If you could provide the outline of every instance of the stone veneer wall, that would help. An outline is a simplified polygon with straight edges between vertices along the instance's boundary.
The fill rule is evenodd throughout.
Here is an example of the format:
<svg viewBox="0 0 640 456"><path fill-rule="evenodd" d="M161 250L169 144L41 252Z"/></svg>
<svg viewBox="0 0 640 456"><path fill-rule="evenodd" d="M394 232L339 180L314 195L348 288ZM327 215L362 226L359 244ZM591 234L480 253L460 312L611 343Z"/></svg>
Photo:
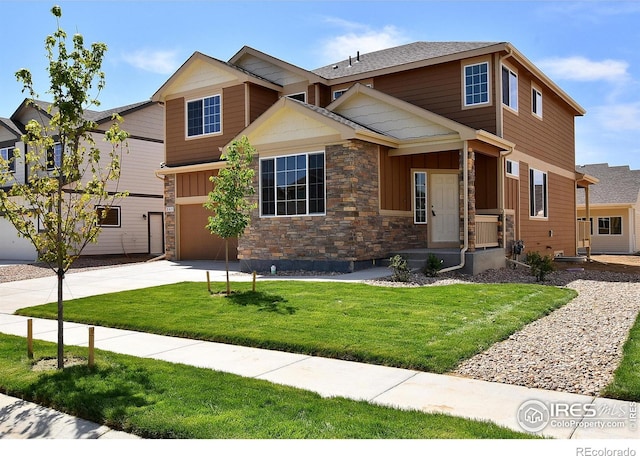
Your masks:
<svg viewBox="0 0 640 456"><path fill-rule="evenodd" d="M176 174L169 174L164 177L165 214L165 254L167 260L176 260L176 237L177 233L176 226L176 211L175 200L176 178ZM172 207L174 208L173 212L167 212L166 207Z"/></svg>
<svg viewBox="0 0 640 456"><path fill-rule="evenodd" d="M415 229L411 217L380 216L379 209L378 168L378 146L366 142L353 140L343 144L327 146L325 150L326 176L326 216L259 217L259 208L254 211L250 225L239 240L238 257L243 271L265 271L272 263L279 269L302 269L352 271L358 269L358 265L371 265L375 260L387 258L390 251L420 246L418 233ZM256 171L255 184L258 189L258 159L253 165ZM258 199L257 193L253 198L257 205Z"/></svg>

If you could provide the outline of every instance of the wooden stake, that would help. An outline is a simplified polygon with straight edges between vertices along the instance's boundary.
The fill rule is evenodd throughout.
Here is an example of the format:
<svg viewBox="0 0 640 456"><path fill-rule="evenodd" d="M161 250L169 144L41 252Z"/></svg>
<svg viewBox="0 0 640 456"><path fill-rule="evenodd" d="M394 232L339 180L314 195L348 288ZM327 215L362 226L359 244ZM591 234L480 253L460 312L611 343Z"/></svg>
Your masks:
<svg viewBox="0 0 640 456"><path fill-rule="evenodd" d="M94 366L95 350L95 336L94 338L95 332L95 328L93 327L89 327L89 355L88 364L89 368Z"/></svg>
<svg viewBox="0 0 640 456"><path fill-rule="evenodd" d="M253 278L252 291L255 292L256 290L256 271L253 271Z"/></svg>
<svg viewBox="0 0 640 456"><path fill-rule="evenodd" d="M210 294L212 293L211 289L210 280L210 272L208 271L206 271L207 283L207 287Z"/></svg>
<svg viewBox="0 0 640 456"><path fill-rule="evenodd" d="M32 360L34 355L33 350L33 320L28 318L27 323L27 340L28 358Z"/></svg>

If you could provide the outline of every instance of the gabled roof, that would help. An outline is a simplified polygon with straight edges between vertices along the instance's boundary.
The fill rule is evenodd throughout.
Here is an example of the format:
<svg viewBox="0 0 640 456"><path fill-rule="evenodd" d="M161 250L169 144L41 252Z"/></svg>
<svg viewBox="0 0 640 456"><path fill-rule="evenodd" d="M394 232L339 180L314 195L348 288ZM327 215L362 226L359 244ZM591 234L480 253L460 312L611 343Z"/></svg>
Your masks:
<svg viewBox="0 0 640 456"><path fill-rule="evenodd" d="M312 84L318 82L328 84L327 80L311 71L302 68L287 62L248 46L245 46L229 59L228 63L249 72L253 74L258 74L267 80L269 80L280 85L280 81L272 80L267 73L262 74L258 71L243 67L243 61L248 57L253 57L255 60L264 62L268 66L280 68L290 73L298 75L302 78L306 79Z"/></svg>
<svg viewBox="0 0 640 456"><path fill-rule="evenodd" d="M352 139L358 139L392 148L399 154L423 153L428 150L446 150L461 147L464 140L478 140L502 150L511 150L516 146L512 143L482 130L475 130L454 121L357 83L325 109L285 97L281 98L242 132L237 137L246 135L259 150L277 150L281 153L284 149Z"/></svg>
<svg viewBox="0 0 640 456"><path fill-rule="evenodd" d="M194 66L199 63L203 63L209 65L242 81L249 80L258 84L269 87L275 90L281 89L282 87L242 68L196 51L181 66L152 96L150 100L163 102L166 95L170 88Z"/></svg>
<svg viewBox="0 0 640 456"><path fill-rule="evenodd" d="M2 126L11 132L16 135L16 138L20 138L22 134L21 128L15 123L10 119L0 117L0 125Z"/></svg>
<svg viewBox="0 0 640 456"><path fill-rule="evenodd" d="M90 110L88 109L84 110L84 115L85 119L98 123L105 121L111 120L112 116L117 113L122 116L129 114L150 105L156 104L155 102L148 100L131 104L102 111ZM15 117L24 109L31 106L50 118L49 110L54 106L51 102L40 100L33 100L33 104L30 103L30 99L25 99L11 117Z"/></svg>
<svg viewBox="0 0 640 456"><path fill-rule="evenodd" d="M507 42L425 42L421 41L365 54L357 54L345 60L313 70L314 73L327 79L333 84L348 82L373 76L412 69L494 53L500 53L514 59L524 66L537 78L551 89L573 109L579 115L583 115L587 112L574 100L511 44Z"/></svg>
<svg viewBox="0 0 640 456"><path fill-rule="evenodd" d="M327 79L333 79L357 75L384 69L427 61L433 59L452 56L466 52L480 50L484 53L495 52L489 48L501 45L503 50L505 43L493 42L427 42L421 41L413 43L364 54L355 54L344 60L313 70L314 73Z"/></svg>
<svg viewBox="0 0 640 456"><path fill-rule="evenodd" d="M589 193L590 205L611 205L620 204L627 205L636 204L640 195L640 170L630 170L629 166L610 166L606 163L599 164L581 165L576 167L577 172L594 176L599 179L599 183L590 187ZM584 192L577 192L577 204L585 205L585 197Z"/></svg>

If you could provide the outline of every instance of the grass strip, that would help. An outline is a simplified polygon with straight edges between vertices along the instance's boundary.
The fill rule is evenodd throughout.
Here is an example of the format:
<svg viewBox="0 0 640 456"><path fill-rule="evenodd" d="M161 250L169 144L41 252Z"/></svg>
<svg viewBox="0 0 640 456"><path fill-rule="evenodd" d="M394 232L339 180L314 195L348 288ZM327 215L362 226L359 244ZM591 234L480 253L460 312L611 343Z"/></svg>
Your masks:
<svg viewBox="0 0 640 456"><path fill-rule="evenodd" d="M120 430L148 438L209 439L504 439L532 437L493 424L439 414L427 414L415 411L404 411L341 398L325 399L314 393L207 369L98 351L95 366L78 365L61 370L32 371L32 361L25 356L26 339L0 334L0 391ZM34 349L37 358L56 357L55 344L35 340ZM66 355L87 357L86 348L66 347Z"/></svg>
<svg viewBox="0 0 640 456"><path fill-rule="evenodd" d="M614 373L614 377L612 381L603 391L603 395L607 397L630 401L640 402L640 314L636 320L623 347L623 357L620 364Z"/></svg>

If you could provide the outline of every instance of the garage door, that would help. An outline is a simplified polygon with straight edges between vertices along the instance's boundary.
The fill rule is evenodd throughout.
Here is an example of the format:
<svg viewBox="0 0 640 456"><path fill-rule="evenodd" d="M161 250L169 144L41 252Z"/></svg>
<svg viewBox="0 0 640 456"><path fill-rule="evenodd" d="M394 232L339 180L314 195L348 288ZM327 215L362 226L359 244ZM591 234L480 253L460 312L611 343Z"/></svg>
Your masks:
<svg viewBox="0 0 640 456"><path fill-rule="evenodd" d="M183 205L179 206L179 221L180 225L179 236L179 255L181 260L225 260L225 243L223 239L218 236L214 235L205 227L208 222L208 217L212 213L199 204L193 205ZM229 239L229 259L234 261L237 260L237 238Z"/></svg>
<svg viewBox="0 0 640 456"><path fill-rule="evenodd" d="M37 253L31 242L27 239L19 237L13 225L6 219L0 216L0 260L10 260L33 261L37 260Z"/></svg>

